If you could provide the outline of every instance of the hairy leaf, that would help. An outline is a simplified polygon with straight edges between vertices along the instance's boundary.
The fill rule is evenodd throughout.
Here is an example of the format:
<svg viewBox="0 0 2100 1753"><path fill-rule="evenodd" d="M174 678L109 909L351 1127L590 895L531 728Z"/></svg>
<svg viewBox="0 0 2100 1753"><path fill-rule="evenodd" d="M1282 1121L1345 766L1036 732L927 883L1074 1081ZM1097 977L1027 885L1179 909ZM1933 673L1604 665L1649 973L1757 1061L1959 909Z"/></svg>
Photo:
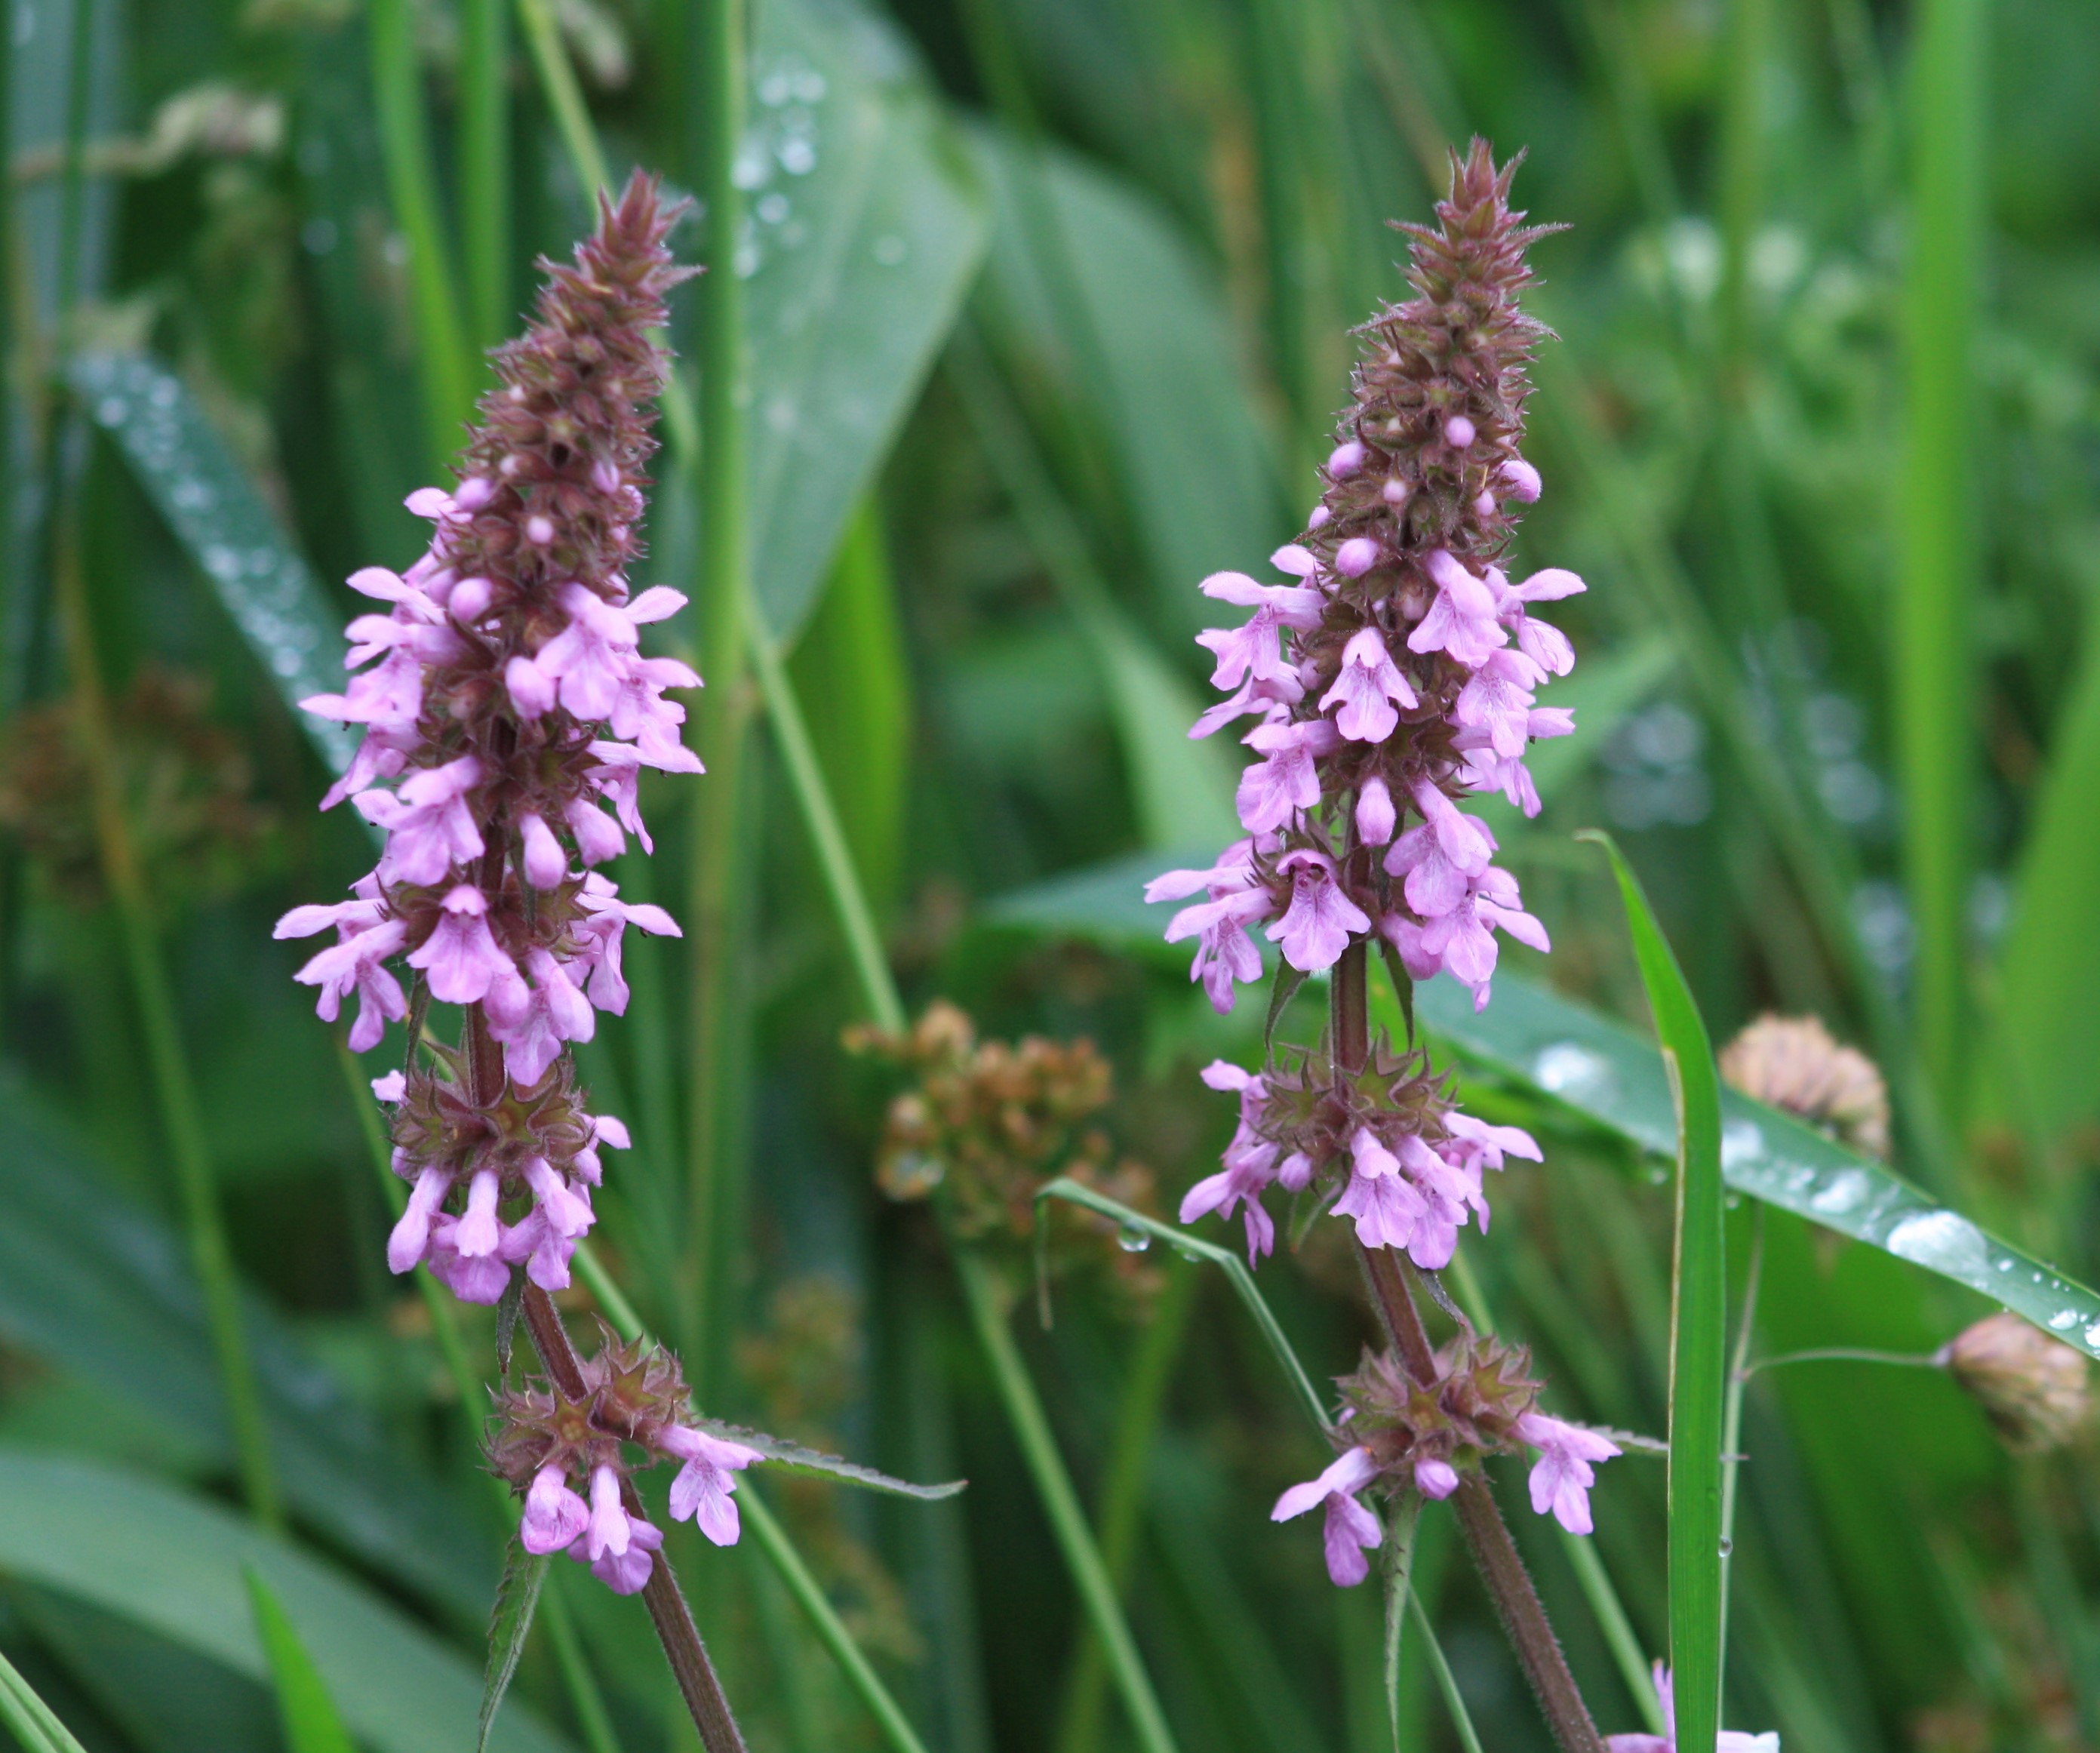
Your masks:
<svg viewBox="0 0 2100 1753"><path fill-rule="evenodd" d="M829 1478L880 1493L929 1501L952 1497L964 1489L968 1481L958 1480L927 1486L896 1479L876 1470L763 1433L715 1420L696 1417L690 1421L708 1434L757 1450L771 1464L791 1473Z"/></svg>
<svg viewBox="0 0 2100 1753"><path fill-rule="evenodd" d="M514 1534L507 1550L504 1570L492 1610L475 1753L486 1753L496 1713L518 1666L547 1575L551 1554L534 1555L526 1552L518 1536Z"/></svg>

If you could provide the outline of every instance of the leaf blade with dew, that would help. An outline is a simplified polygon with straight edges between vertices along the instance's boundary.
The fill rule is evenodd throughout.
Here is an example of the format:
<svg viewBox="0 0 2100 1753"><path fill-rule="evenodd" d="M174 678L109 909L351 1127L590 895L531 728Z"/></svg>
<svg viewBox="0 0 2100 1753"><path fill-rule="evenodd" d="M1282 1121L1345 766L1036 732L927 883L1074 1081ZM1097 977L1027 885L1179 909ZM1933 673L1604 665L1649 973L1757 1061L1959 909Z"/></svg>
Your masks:
<svg viewBox="0 0 2100 1753"><path fill-rule="evenodd" d="M20 1742L25 1753L86 1753L86 1750L9 1661L0 1654L0 1720Z"/></svg>
<svg viewBox="0 0 2100 1753"><path fill-rule="evenodd" d="M507 1548L503 1573L492 1608L475 1747L477 1753L485 1753L497 1712L518 1666L547 1576L552 1555L527 1553L518 1534L514 1534Z"/></svg>
<svg viewBox="0 0 2100 1753"><path fill-rule="evenodd" d="M334 775L346 771L358 741L354 728L298 710L299 700L341 688L341 620L294 545L181 378L156 361L135 355L86 354L73 361L69 378L89 416L112 437L139 484L205 578L298 724Z"/></svg>
<svg viewBox="0 0 2100 1753"><path fill-rule="evenodd" d="M257 1631L269 1665L288 1753L355 1753L350 1736L293 1622L258 1566L252 1561L242 1566Z"/></svg>
<svg viewBox="0 0 2100 1753"><path fill-rule="evenodd" d="M2100 1359L2100 1293L1939 1203L1879 1161L1860 1154L1790 1115L1725 1088L1721 1093L1723 1175L1729 1188L1920 1266L2002 1305L2091 1357ZM1414 994L1418 1027L1431 1045L1477 1073L1547 1099L1557 1107L1651 1154L1674 1155L1678 1130L1667 1077L1655 1046L1601 1013L1517 974L1497 974L1493 1004L1476 1013L1469 991L1441 978L1418 984ZM1158 854L1136 854L1065 874L990 902L980 916L987 926L1080 938L1150 960L1185 960L1182 948L1160 943L1157 910L1148 918L1138 893L1146 875L1157 875ZM1404 1026L1399 1005L1384 982L1370 982L1374 1018L1398 1038ZM1182 863L1205 855L1192 849Z"/></svg>
<svg viewBox="0 0 2100 1753"><path fill-rule="evenodd" d="M1668 1500L1670 1657L1674 1692L1674 1738L1679 1746L1703 1747L1715 1742L1719 1732L1722 1609L1722 1443L1726 1347L1726 1268L1719 1080L1703 1019L1635 874L1609 837L1592 831L1582 836L1604 846L1620 890L1638 964L1677 1100L1679 1159L1673 1280Z"/></svg>
<svg viewBox="0 0 2100 1753"><path fill-rule="evenodd" d="M783 1472L803 1477L827 1478L881 1494L929 1502L951 1498L967 1488L966 1479L931 1484L918 1484L891 1477L876 1469L778 1437L714 1419L695 1416L687 1421L708 1434L757 1450L767 1463Z"/></svg>

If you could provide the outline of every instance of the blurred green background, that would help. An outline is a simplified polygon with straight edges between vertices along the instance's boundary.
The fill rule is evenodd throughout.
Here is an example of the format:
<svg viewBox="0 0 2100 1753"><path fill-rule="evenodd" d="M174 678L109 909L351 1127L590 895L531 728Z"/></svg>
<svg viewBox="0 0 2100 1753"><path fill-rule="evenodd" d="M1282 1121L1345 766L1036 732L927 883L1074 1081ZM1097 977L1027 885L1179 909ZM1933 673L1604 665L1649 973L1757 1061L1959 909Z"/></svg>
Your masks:
<svg viewBox="0 0 2100 1753"><path fill-rule="evenodd" d="M1448 144L1529 153L1521 204L1568 230L1538 246L1542 355L1529 449L1547 488L1519 556L1587 578L1567 620L1579 730L1532 825L1497 819L1551 962L1506 952L1506 967L1646 1026L1608 876L1575 828L1608 827L1654 895L1718 1040L1771 1008L1817 1013L1882 1065L1897 1098L1895 1167L2076 1278L2100 1274L2100 25L2085 0L757 0L731 178L748 324L750 572L765 629L788 654L815 750L915 1009L937 995L994 1033L1091 1036L1114 1060L1116 1147L1146 1163L1171 1210L1230 1125L1194 1070L1257 1051L1260 1005L1220 1022L1134 907L1150 872L1200 861L1230 835L1230 751L1182 735L1204 698L1196 584L1299 528L1346 389L1349 329L1401 285L1388 219L1428 217ZM324 685L336 649L312 637L311 600L352 610L339 580L423 538L400 503L448 454L480 386L477 351L513 328L536 251L565 254L590 210L550 100L568 68L618 173L659 170L675 190L706 186L706 24L690 0L12 0L0 516L0 1646L95 1753L245 1753L280 1745L239 1557L258 1557L315 1652L364 1651L367 1688L338 1700L369 1746L435 1751L470 1732L502 1534L414 1292L383 1269L390 1216L355 1076L290 977L273 918L365 868L360 826L313 803L329 782L285 696ZM703 599L669 631L753 721L737 784L660 788L658 858L617 872L627 890L689 908L713 880L727 898L715 953L651 941L629 953L637 997L584 1053L584 1072L638 1148L613 1167L599 1237L641 1312L683 1349L710 1406L919 1478L968 1476L948 1505L774 1491L824 1587L937 1753L1130 1745L1113 1704L1074 1716L1080 1621L923 1212L885 1201L871 1175L890 1084L844 1053L851 972L776 743L706 648L703 496L682 453L660 467L646 572ZM2090 1448L2020 1459L1936 1373L1805 1366L1757 1380L1736 1545L1727 1722L1780 1730L1791 1753L2100 1748L2100 1503ZM1170 1258L1154 1307L1074 1274L1052 1333L1017 1328L1084 1496L1110 1472L1111 1433L1166 1382L1123 1461L1141 1506L1128 1574L1131 1611L1182 1745L1194 1750L1363 1752L1388 1744L1369 1591L1335 1591L1308 1534L1265 1509L1320 1459L1258 1338L1207 1270ZM1662 1428L1668 1340L1668 1194L1654 1159L1513 1080L1482 1093L1550 1143L1504 1179L1492 1239L1467 1242L1509 1336L1532 1343L1560 1411L1640 1431ZM747 1543L672 1548L755 1746L810 1751L880 1742L775 1576ZM1989 1305L1873 1249L1775 1213L1758 1345L1932 1349ZM634 1601L558 1579L578 1641L533 1636L498 1745L604 1747L576 1714L578 1665L633 1751L691 1744ZM287 1543L243 1532L232 1447L184 1242L180 1167L209 1168L248 1294L273 1446L294 1523ZM1486 1745L1546 1744L1480 1592L1433 1517L1418 1579ZM1598 1495L1598 1546L1646 1647L1664 1637L1661 1466L1613 1464ZM1264 1285L1316 1377L1351 1368L1371 1331L1340 1257L1316 1246L1264 1268ZM1607 1729L1639 1725L1558 1541L1518 1529ZM1452 1729L1411 1645L1401 1691L1410 1746L1451 1746ZM680 294L677 345L694 355L706 295ZM470 1311L471 1355L492 1373L493 1322Z"/></svg>

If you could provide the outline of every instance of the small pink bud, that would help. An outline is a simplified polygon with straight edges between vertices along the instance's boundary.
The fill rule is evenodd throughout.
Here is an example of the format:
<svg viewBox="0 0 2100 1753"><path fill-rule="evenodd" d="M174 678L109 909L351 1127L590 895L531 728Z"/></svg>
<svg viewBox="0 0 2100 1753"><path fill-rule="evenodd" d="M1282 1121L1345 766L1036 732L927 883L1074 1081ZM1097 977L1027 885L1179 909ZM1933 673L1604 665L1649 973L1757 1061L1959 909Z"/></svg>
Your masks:
<svg viewBox="0 0 2100 1753"><path fill-rule="evenodd" d="M1542 484L1538 471L1524 459L1513 457L1503 461L1497 473L1510 497L1524 503L1533 503L1540 497Z"/></svg>
<svg viewBox="0 0 2100 1753"><path fill-rule="evenodd" d="M1338 480L1348 478L1361 467L1365 454L1365 448L1361 441L1352 439L1336 445L1328 459L1326 470L1331 479Z"/></svg>
<svg viewBox="0 0 2100 1753"><path fill-rule="evenodd" d="M527 540L537 546L549 545L554 538L554 528L551 520L542 515L536 514L527 519L525 532Z"/></svg>
<svg viewBox="0 0 2100 1753"><path fill-rule="evenodd" d="M1492 492L1484 490L1473 502L1472 508L1476 516L1484 520L1493 517L1498 510L1498 502Z"/></svg>
<svg viewBox="0 0 2100 1753"><path fill-rule="evenodd" d="M1374 777L1365 781L1358 793L1355 816L1359 838L1366 845L1383 846L1391 841L1397 820L1389 788L1383 778Z"/></svg>
<svg viewBox="0 0 2100 1753"><path fill-rule="evenodd" d="M1379 545L1373 538L1357 537L1343 542L1336 551L1335 568L1345 576L1361 577L1377 563L1379 558Z"/></svg>
<svg viewBox="0 0 2100 1753"><path fill-rule="evenodd" d="M487 577L474 576L458 581L447 598L447 608L452 619L462 626L473 626L487 612L492 598L492 585Z"/></svg>
<svg viewBox="0 0 2100 1753"><path fill-rule="evenodd" d="M537 813L526 813L519 819L525 875L534 888L545 892L558 886L567 873L567 856L543 819Z"/></svg>
<svg viewBox="0 0 2100 1753"><path fill-rule="evenodd" d="M1473 443L1476 435L1475 426L1467 417L1462 414L1454 416L1445 423L1444 432L1446 444L1454 449L1463 450Z"/></svg>
<svg viewBox="0 0 2100 1753"><path fill-rule="evenodd" d="M1308 530L1317 530L1329 522L1331 515L1329 508L1323 503L1313 507L1308 521Z"/></svg>
<svg viewBox="0 0 2100 1753"><path fill-rule="evenodd" d="M622 485L620 472L616 466L608 459L601 458L593 464L592 470L592 483L601 493L609 496L615 494Z"/></svg>
<svg viewBox="0 0 2100 1753"><path fill-rule="evenodd" d="M1425 1497L1437 1500L1446 1499L1456 1490L1460 1482L1458 1475L1446 1460L1433 1458L1422 1458L1416 1462L1414 1470L1415 1483Z"/></svg>
<svg viewBox="0 0 2100 1753"><path fill-rule="evenodd" d="M472 477L462 482L453 497L455 505L459 510L470 513L478 511L486 506L493 497L496 489L493 483L483 477Z"/></svg>
<svg viewBox="0 0 2100 1753"><path fill-rule="evenodd" d="M1411 484L1402 477L1396 475L1388 478L1381 489L1381 497L1386 503L1396 508L1404 506L1413 492Z"/></svg>

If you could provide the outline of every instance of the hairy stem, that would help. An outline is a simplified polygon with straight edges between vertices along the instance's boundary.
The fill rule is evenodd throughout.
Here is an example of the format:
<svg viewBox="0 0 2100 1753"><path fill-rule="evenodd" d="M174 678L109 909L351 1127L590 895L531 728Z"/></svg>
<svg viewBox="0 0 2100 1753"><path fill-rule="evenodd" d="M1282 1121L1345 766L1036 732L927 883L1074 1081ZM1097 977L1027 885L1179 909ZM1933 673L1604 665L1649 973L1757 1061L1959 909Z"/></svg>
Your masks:
<svg viewBox="0 0 2100 1753"><path fill-rule="evenodd" d="M706 1753L744 1753L745 1746L703 1641L664 1553L658 1552L642 1595ZM587 1392L582 1364L551 1297L536 1285L527 1284L521 1309L550 1382L562 1400L581 1401ZM623 1501L630 1514L641 1516L642 1508L630 1481L622 1481Z"/></svg>
<svg viewBox="0 0 2100 1753"><path fill-rule="evenodd" d="M1463 1476L1454 1503L1470 1551L1563 1753L1603 1753L1603 1742L1594 1726L1536 1591L1485 1481L1476 1475ZM1401 1260L1392 1250L1358 1245L1358 1252L1373 1300L1401 1363L1418 1382L1427 1383L1437 1374L1433 1349L1414 1300ZM1359 938L1346 950L1330 977L1331 1029L1339 1072L1359 1071L1367 1061L1369 1034L1365 943Z"/></svg>

